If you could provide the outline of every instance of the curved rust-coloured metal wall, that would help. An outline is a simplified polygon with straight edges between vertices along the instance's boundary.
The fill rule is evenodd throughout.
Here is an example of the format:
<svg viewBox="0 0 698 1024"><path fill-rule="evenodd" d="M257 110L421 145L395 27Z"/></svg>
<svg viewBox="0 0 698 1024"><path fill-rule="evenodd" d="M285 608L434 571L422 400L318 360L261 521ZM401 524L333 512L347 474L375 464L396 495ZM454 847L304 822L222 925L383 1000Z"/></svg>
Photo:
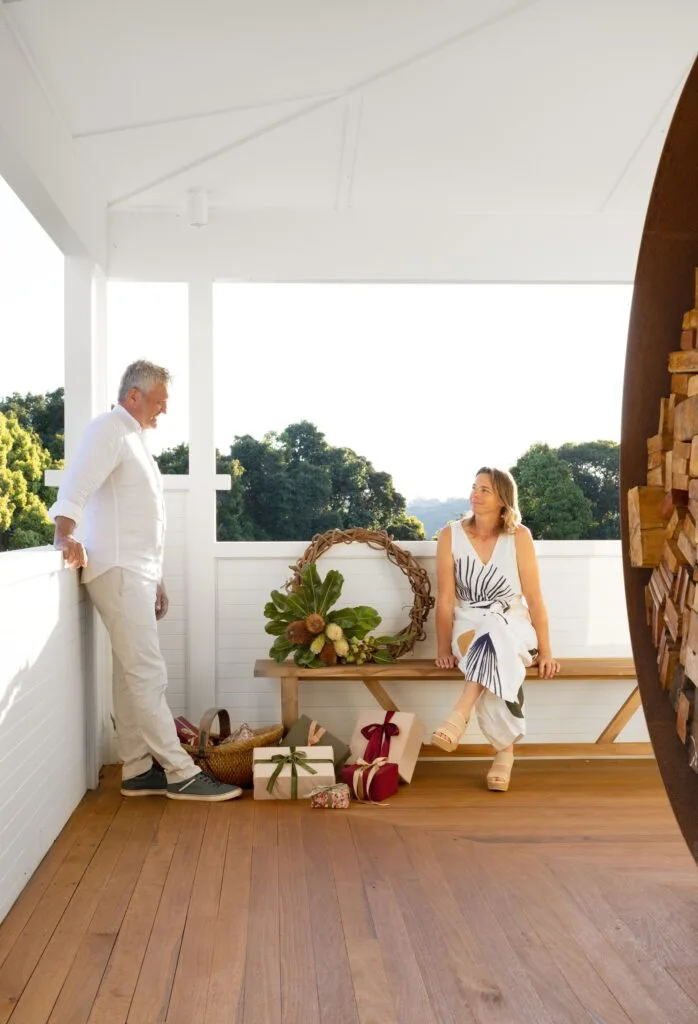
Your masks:
<svg viewBox="0 0 698 1024"><path fill-rule="evenodd" d="M630 567L626 496L629 488L646 482L647 438L657 433L660 398L669 393L668 353L679 348L682 314L694 306L694 267L698 267L698 60L687 81L669 130L653 188L639 254L630 322L625 371L621 439L621 497L624 574L631 638L644 710L662 778L676 817L694 858L698 861L698 777L689 769L686 751L677 736L675 714L658 678L656 655L645 620L644 589L650 572Z"/></svg>

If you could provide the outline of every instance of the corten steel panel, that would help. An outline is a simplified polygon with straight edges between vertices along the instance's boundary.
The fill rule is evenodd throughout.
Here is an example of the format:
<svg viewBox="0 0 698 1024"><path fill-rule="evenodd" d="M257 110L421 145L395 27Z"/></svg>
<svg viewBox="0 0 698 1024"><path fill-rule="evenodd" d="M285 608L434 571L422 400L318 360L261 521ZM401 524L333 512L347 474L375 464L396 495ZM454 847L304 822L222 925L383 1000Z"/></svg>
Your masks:
<svg viewBox="0 0 698 1024"><path fill-rule="evenodd" d="M667 370L668 354L679 347L682 313L694 306L694 267L698 267L698 59L690 74L671 123L653 187L640 248L630 320L624 383L621 441L621 499L624 575L631 639L645 715L661 774L673 809L694 858L698 861L698 778L688 766L686 750L677 737L674 711L659 682L655 651L645 619L644 590L650 571L630 567L626 495L629 488L646 482L646 438L657 433L660 398L670 392L670 378Z"/></svg>

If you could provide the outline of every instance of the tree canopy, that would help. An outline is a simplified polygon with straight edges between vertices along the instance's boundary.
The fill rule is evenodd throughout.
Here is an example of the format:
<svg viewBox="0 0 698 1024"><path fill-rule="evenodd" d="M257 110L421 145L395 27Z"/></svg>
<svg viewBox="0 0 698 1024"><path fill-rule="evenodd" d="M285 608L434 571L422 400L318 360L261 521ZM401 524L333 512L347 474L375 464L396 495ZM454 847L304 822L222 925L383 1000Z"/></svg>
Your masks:
<svg viewBox="0 0 698 1024"><path fill-rule="evenodd" d="M620 534L619 493L619 447L615 442L597 441L578 444L567 443L556 450L545 444L534 444L519 459L511 470L517 482L523 520L537 539L618 539Z"/></svg>
<svg viewBox="0 0 698 1024"><path fill-rule="evenodd" d="M426 533L419 517L410 514L389 473L376 470L370 461L349 448L331 446L319 428L305 419L257 439L249 435L237 436L227 453L216 452L216 472L231 476L231 491L217 493L218 540L307 540L319 531L357 527L386 530L397 540L424 539ZM619 493L619 444L599 440L552 447L545 444L533 444L518 460L512 471L518 483L523 519L538 539L617 539L620 534ZM42 394L14 394L0 401L0 550L46 543L53 535L45 510L53 500L56 491L43 485L44 469L62 467L64 448L63 388ZM156 457L163 473L188 473L189 446L180 444Z"/></svg>
<svg viewBox="0 0 698 1024"><path fill-rule="evenodd" d="M407 514L405 498L395 490L391 475L376 470L369 460L350 449L330 446L318 427L307 421L291 424L280 433L270 432L259 441L248 434L236 437L228 455L216 454L217 473L231 473L231 491L218 494L218 540L306 540L319 532L356 527L387 530L395 539L425 539L421 521ZM181 445L157 457L162 472L187 472L188 447Z"/></svg>
<svg viewBox="0 0 698 1024"><path fill-rule="evenodd" d="M14 413L6 414L0 411L0 550L5 550L45 545L53 539L53 528L48 518L46 507L40 495L43 485L43 473L51 464L51 457L36 434L22 426Z"/></svg>

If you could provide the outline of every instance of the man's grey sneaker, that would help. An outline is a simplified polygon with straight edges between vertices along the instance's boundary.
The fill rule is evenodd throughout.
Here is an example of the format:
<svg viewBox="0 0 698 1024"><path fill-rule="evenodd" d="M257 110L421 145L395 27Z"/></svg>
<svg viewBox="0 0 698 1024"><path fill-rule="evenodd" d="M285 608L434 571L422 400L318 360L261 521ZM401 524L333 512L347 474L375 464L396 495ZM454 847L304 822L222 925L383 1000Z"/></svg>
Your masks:
<svg viewBox="0 0 698 1024"><path fill-rule="evenodd" d="M121 794L128 797L158 795L167 795L167 781L164 771L160 767L153 765L149 770L133 778L121 782Z"/></svg>
<svg viewBox="0 0 698 1024"><path fill-rule="evenodd" d="M166 795L169 799L196 801L213 802L225 801L242 796L242 789L238 786L221 783L203 772L183 782L168 783Z"/></svg>

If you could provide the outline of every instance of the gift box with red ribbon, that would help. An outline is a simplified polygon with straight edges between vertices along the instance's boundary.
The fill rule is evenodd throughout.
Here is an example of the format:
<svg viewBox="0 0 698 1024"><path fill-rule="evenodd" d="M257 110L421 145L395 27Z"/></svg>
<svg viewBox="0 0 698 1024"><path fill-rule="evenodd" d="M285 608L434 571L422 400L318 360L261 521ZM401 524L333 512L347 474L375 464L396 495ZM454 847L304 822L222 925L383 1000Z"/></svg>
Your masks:
<svg viewBox="0 0 698 1024"><path fill-rule="evenodd" d="M424 727L414 714L390 711L376 715L375 711L359 712L359 714L350 743L352 762L357 763L362 760L372 764L379 756L397 765L400 778L408 784L411 780L420 750L424 731Z"/></svg>
<svg viewBox="0 0 698 1024"><path fill-rule="evenodd" d="M354 764L344 766L340 771L342 781L349 785L355 798L361 801L374 802L380 802L397 793L399 783L398 766L394 763L387 762L385 758L380 757L370 763L363 759Z"/></svg>

